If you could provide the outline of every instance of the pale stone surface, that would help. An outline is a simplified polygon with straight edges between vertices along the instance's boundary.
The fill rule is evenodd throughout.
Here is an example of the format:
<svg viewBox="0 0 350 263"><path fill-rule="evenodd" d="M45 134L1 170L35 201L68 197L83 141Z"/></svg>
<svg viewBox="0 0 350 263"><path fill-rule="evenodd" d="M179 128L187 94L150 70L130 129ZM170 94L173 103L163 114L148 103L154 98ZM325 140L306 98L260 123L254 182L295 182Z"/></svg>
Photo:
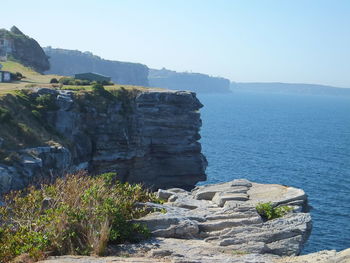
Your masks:
<svg viewBox="0 0 350 263"><path fill-rule="evenodd" d="M42 261L37 262L40 263L169 263L173 262L171 260L161 259L150 258L140 257L98 257L78 256L64 256L60 257L53 257L49 259Z"/></svg>
<svg viewBox="0 0 350 263"><path fill-rule="evenodd" d="M279 259L274 262L279 263L349 263L350 261L350 248L339 252L337 252L334 250L326 250L301 256L295 257L287 257Z"/></svg>
<svg viewBox="0 0 350 263"><path fill-rule="evenodd" d="M144 254L139 256L130 255L129 252L125 252L123 257L112 256L99 258L95 257L75 256L70 256L54 257L43 261L39 261L39 263L110 263L164 263L240 263L244 262L249 263L350 263L350 249L345 250L338 252L334 250L328 250L301 256L289 257L280 257L268 254L248 254L238 250L229 251L221 250L216 247L208 246L203 246L203 244L198 244L197 241L191 241L191 245L188 241L180 243L167 238L166 245L172 248L171 250L161 249L157 248L157 242L153 243L154 248L149 247L150 250L143 250Z"/></svg>
<svg viewBox="0 0 350 263"><path fill-rule="evenodd" d="M253 253L268 253L278 255L295 255L299 254L311 231L311 218L308 213L292 212L280 218L264 222L255 209L255 205L260 202L270 202L277 204L289 205L289 202L293 202L293 206L298 206L300 211L307 204L306 195L302 190L291 187L254 183L241 179L221 184L200 186L189 192L177 189L159 190L157 194L170 202L163 205L151 205L149 206L168 212L164 213L159 212L150 214L136 221L147 225L155 237L193 240L216 247ZM295 205L295 201L299 201L299 205Z"/></svg>
<svg viewBox="0 0 350 263"><path fill-rule="evenodd" d="M299 189L283 186L252 183L246 180L236 180L223 184L200 186L189 192L179 188L158 191L158 195L169 202L164 204L140 203L139 206L145 206L152 211L161 211L152 213L136 221L147 225L152 232L154 238L135 244L111 245L108 249L108 254L114 256L103 258L65 256L42 261L46 263L76 263L89 262L93 263L124 262L144 263L153 262L190 263L239 263L243 262L262 263L305 263L309 262L328 263L335 262L344 263L349 262L350 254L350 249L341 252L329 251L323 251L309 255L297 256L306 240L311 228L311 219L309 214L298 212L306 207L307 199L305 193ZM255 205L262 200L278 204L298 206L299 208L281 218L264 222L256 212ZM221 193L236 193L248 195L248 200L233 200L227 201L221 206L213 202L214 196Z"/></svg>

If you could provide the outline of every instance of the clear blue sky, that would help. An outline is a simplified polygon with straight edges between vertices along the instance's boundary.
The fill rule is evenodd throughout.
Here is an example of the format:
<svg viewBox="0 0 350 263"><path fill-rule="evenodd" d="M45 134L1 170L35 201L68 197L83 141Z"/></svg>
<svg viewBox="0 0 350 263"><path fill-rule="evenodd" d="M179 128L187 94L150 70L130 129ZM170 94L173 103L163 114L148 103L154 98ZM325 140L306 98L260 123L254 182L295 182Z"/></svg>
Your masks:
<svg viewBox="0 0 350 263"><path fill-rule="evenodd" d="M190 71L225 77L235 81L254 81L265 82L269 81L314 83L325 84L350 88L350 0L254 0L112 0L1 0L0 11L0 27L9 28L15 24L26 34L38 40L41 45L86 51L90 51L104 58L117 60L143 63L153 68L167 68L179 71Z"/></svg>

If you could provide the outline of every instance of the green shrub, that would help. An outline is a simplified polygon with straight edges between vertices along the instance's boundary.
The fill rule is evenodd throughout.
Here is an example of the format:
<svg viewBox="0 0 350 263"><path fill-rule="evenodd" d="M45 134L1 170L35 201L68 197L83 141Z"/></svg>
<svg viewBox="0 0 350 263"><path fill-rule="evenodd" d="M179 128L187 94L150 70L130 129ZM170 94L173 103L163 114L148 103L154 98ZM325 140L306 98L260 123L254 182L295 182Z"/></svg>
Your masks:
<svg viewBox="0 0 350 263"><path fill-rule="evenodd" d="M55 96L54 96L50 94L46 94L42 95L38 96L40 97L36 97L35 102L36 106L38 109L42 109L46 111L55 110L57 110L56 99L55 101Z"/></svg>
<svg viewBox="0 0 350 263"><path fill-rule="evenodd" d="M70 77L63 77L59 79L59 83L63 84L64 85L81 86L86 86L94 84L95 83L91 81L89 80L85 80L77 79Z"/></svg>
<svg viewBox="0 0 350 263"><path fill-rule="evenodd" d="M58 78L52 78L50 81L51 84L55 84L59 83L57 79Z"/></svg>
<svg viewBox="0 0 350 263"><path fill-rule="evenodd" d="M102 93L106 91L103 86L102 84L96 83L92 85L92 91L98 93Z"/></svg>
<svg viewBox="0 0 350 263"><path fill-rule="evenodd" d="M293 210L292 207L286 206L282 206L274 207L271 202L266 202L268 203L259 203L256 207L257 212L261 215L264 219L269 220L281 217Z"/></svg>
<svg viewBox="0 0 350 263"><path fill-rule="evenodd" d="M105 98L106 99L110 100L114 100L115 98L112 93L111 93L105 89L103 85L99 83L92 85L92 89L93 93L94 93Z"/></svg>
<svg viewBox="0 0 350 263"><path fill-rule="evenodd" d="M59 83L63 84L64 85L70 85L69 82L73 80L73 78L67 77L63 77L59 79Z"/></svg>
<svg viewBox="0 0 350 263"><path fill-rule="evenodd" d="M106 80L100 82L101 84L106 86L109 85L114 85L114 83L110 81L104 81Z"/></svg>
<svg viewBox="0 0 350 263"><path fill-rule="evenodd" d="M75 254L86 255L90 254L103 255L109 241L118 243L146 236L150 233L143 226L131 223L130 220L141 216L145 214L146 209L136 208L134 203L138 202L157 201L154 195L142 189L141 185L124 184L117 182L113 183L114 174L106 174L96 177L92 177L80 173L59 179L52 185L42 185L41 189L29 188L22 191L16 191L9 194L5 197L5 204L0 210L2 225L0 225L0 262L7 262L19 255L26 253L35 259L39 259L48 252L52 255Z"/></svg>

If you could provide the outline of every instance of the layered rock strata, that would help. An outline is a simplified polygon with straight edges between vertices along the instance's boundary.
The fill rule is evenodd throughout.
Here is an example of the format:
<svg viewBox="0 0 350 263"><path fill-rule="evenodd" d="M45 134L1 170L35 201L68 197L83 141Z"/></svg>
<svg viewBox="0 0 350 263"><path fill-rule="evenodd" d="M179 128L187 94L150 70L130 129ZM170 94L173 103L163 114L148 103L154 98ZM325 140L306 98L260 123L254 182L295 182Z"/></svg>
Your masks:
<svg viewBox="0 0 350 263"><path fill-rule="evenodd" d="M199 109L203 106L192 92L157 90L145 90L132 94L125 91L116 99L108 100L87 94L79 98L71 91L62 91L47 89L38 89L32 96L40 96L51 93L55 98L57 109L46 112L46 122L71 145L67 147L58 144L55 146L41 146L23 149L17 151L19 161L13 165L0 164L0 185L3 192L17 188L22 188L32 181L50 176L56 177L69 172L86 169L94 173L111 172L117 172L119 180L135 183L142 183L148 187L157 188L181 187L185 189L193 188L196 183L206 179L205 171L207 162L201 151L199 130L201 126Z"/></svg>
<svg viewBox="0 0 350 263"><path fill-rule="evenodd" d="M154 213L136 221L146 224L156 238L154 242L160 244L160 249L164 246L167 251L172 247L164 244L176 242L183 247L202 247L202 251L219 251L228 252L237 251L246 253L265 254L272 254L282 256L298 255L307 239L311 229L311 218L309 214L301 212L307 205L307 199L303 190L279 185L267 185L254 183L241 179L222 184L201 186L197 187L191 192L178 189L159 190L158 195L168 202L163 205L149 205L164 212ZM255 207L258 203L264 203L271 202L273 206L285 205L293 207L293 211L281 218L265 221L258 213ZM176 253L182 253L180 248Z"/></svg>
<svg viewBox="0 0 350 263"><path fill-rule="evenodd" d="M269 263L276 262L315 262L307 260L317 259L321 262L329 262L334 259L349 259L349 252L338 253L330 251L322 252L308 256L297 256L307 239L311 229L311 218L309 214L303 212L307 207L307 198L304 191L291 187L277 185L253 183L242 179L226 183L202 186L197 187L190 192L179 188L164 190L158 190L158 196L166 201L163 205L147 203L148 210L157 211L137 220L138 223L146 224L152 233L153 238L137 244L112 245L108 248L110 256L105 258L83 257L73 257L69 256L52 258L45 262L158 262L187 263L202 263L223 262L228 263L251 262ZM293 211L280 218L266 221L257 213L255 206L259 203L271 202L273 206L286 205L292 207Z"/></svg>

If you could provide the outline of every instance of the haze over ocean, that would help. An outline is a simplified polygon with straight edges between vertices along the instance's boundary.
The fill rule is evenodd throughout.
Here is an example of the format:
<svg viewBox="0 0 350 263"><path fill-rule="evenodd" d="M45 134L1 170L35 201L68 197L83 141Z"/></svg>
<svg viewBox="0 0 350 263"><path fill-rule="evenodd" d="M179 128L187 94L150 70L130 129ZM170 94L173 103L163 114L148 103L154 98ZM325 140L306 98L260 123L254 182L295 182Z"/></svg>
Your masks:
<svg viewBox="0 0 350 263"><path fill-rule="evenodd" d="M201 109L203 124L201 132L203 152L207 157L209 164L207 171L208 181L204 184L211 183L224 182L238 178L244 178L257 182L282 184L297 187L304 189L308 196L313 222L313 231L302 253L308 253L328 249L340 250L350 247L350 102L350 98L326 96L309 96L265 94L242 92L236 92L230 95L197 95L205 107Z"/></svg>
<svg viewBox="0 0 350 263"><path fill-rule="evenodd" d="M18 8L14 8L13 0L1 0L1 17L1 27L8 28L15 25L28 35L37 40L41 46L48 46L92 52L106 59L141 63L153 68L159 69L165 67L172 70L197 72L224 77L237 82L277 82L322 84L350 88L350 26L350 0L296 0L290 1L262 0L174 0L170 1L158 0L99 0L62 0L58 1L36 0L16 0ZM52 19L61 15L63 19Z"/></svg>

